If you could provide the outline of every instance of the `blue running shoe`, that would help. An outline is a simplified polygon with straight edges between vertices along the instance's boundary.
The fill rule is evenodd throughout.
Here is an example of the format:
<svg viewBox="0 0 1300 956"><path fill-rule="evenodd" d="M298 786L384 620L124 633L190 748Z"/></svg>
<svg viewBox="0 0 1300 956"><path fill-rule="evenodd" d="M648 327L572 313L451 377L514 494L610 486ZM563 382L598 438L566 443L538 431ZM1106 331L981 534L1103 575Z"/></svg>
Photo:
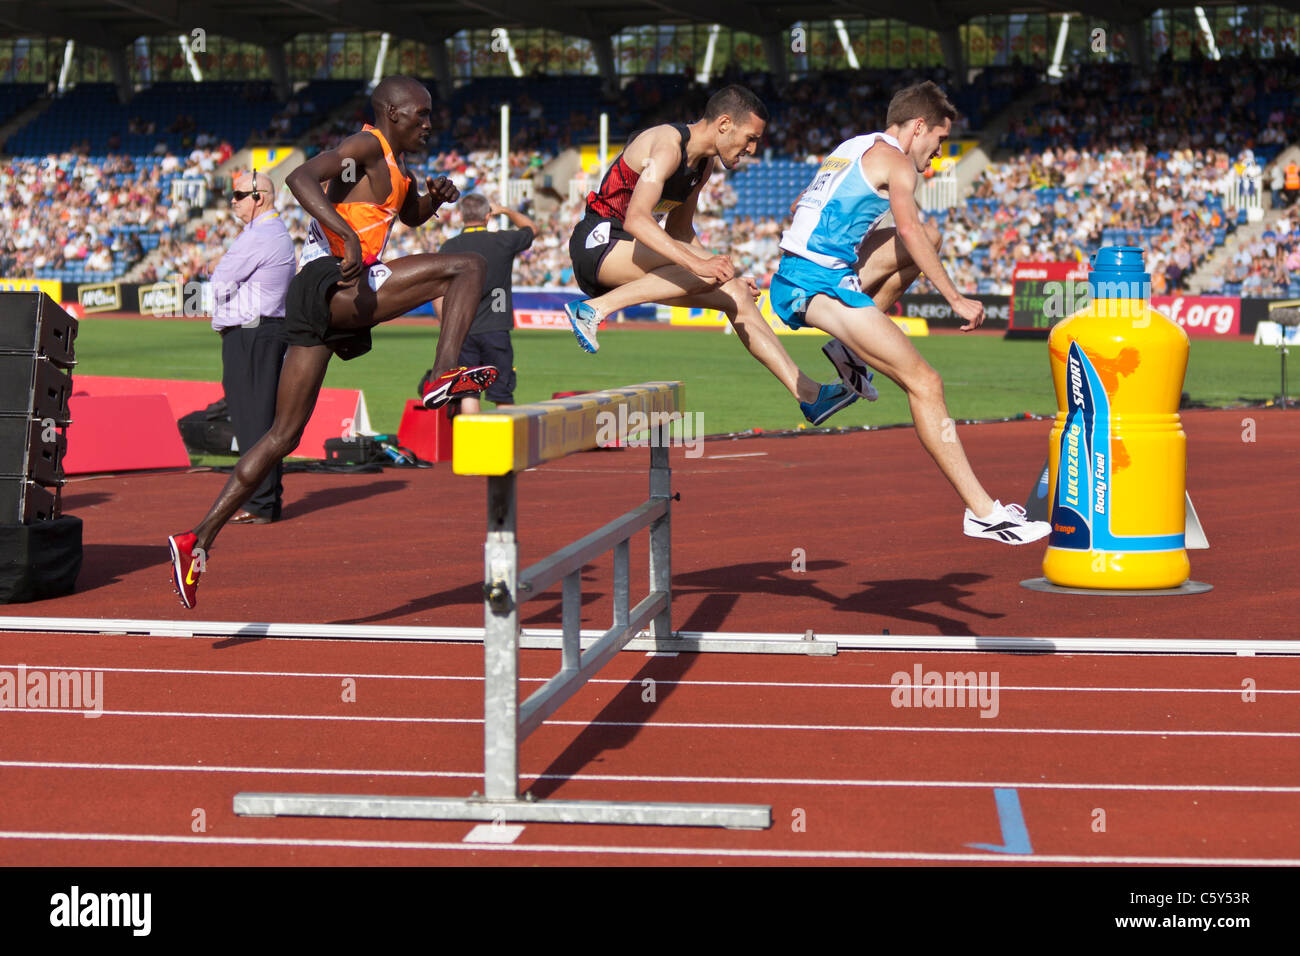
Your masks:
<svg viewBox="0 0 1300 956"><path fill-rule="evenodd" d="M808 421L815 426L820 425L833 414L858 400L859 395L843 383L821 385L817 400L811 403L800 402L800 407Z"/></svg>
<svg viewBox="0 0 1300 956"><path fill-rule="evenodd" d="M602 318L597 311L583 300L575 300L565 304L564 309L569 318L572 329L582 349L590 354L598 351L597 334L597 329Z"/></svg>

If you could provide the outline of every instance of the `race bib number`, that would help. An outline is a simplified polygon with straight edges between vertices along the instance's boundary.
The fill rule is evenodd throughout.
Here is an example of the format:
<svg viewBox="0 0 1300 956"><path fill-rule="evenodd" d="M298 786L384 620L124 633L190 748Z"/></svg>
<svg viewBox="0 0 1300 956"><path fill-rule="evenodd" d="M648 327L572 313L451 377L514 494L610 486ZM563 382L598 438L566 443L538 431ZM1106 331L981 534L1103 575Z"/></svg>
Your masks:
<svg viewBox="0 0 1300 956"><path fill-rule="evenodd" d="M300 267L314 260L331 254L328 242L319 223L313 220L309 228L307 238L304 243L299 261Z"/></svg>
<svg viewBox="0 0 1300 956"><path fill-rule="evenodd" d="M610 222L602 222L593 229L588 235L585 241L585 248L591 249L608 243L610 234Z"/></svg>
<svg viewBox="0 0 1300 956"><path fill-rule="evenodd" d="M825 202L838 175L849 165L850 161L842 158L828 158L822 165L813 181L805 190L799 201L798 206L806 206L819 207Z"/></svg>

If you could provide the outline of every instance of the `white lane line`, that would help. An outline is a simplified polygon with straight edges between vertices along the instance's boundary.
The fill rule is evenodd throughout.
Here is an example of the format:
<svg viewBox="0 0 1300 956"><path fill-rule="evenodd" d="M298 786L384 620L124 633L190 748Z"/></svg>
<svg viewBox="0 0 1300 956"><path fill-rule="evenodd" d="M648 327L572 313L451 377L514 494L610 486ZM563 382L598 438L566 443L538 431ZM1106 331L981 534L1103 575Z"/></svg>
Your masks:
<svg viewBox="0 0 1300 956"><path fill-rule="evenodd" d="M963 733L1183 737L1300 738L1300 731L1171 730L1071 728L952 727L889 725L718 723L708 722L618 721L546 720L546 726L603 727L653 729L728 730L909 733ZM279 714L247 713L92 710L63 708L20 708L0 707L0 715L11 713L56 715L138 717L364 722L429 724L483 724L483 718L396 716Z"/></svg>
<svg viewBox="0 0 1300 956"><path fill-rule="evenodd" d="M40 664L0 664L0 670L14 670L23 665L29 671L96 671L105 673L285 678L364 679L465 682L483 683L483 676L470 675L361 673L356 671L324 672L108 667L94 665ZM656 679L656 684L667 686L800 688L834 690L891 690L911 688L914 684L833 682L761 681L690 679ZM1025 685L999 684L999 691L1102 693L1134 693L1155 694L1168 693L1241 695L1246 690L1240 686L1223 688L1155 687L1097 687L1081 685ZM1300 695L1300 689L1259 687L1249 691L1254 694ZM590 678L586 683L631 686L631 677L626 678ZM649 651L646 657L677 657L679 652ZM551 678L521 676L519 681L542 684Z"/></svg>
<svg viewBox="0 0 1300 956"><path fill-rule="evenodd" d="M1300 786L1280 786L1233 784L1170 784L1030 781L845 779L712 776L536 773L521 771L520 779L613 783L717 784L749 786L792 786L809 787L984 789L996 788L1083 791L1132 791L1262 793L1289 794L1300 793ZM476 780L482 778L482 771L441 771L346 768L316 768L49 761L0 760L0 768L25 769L167 772L186 773L228 773L282 775L385 777Z"/></svg>
<svg viewBox="0 0 1300 956"><path fill-rule="evenodd" d="M500 823L488 823L475 825L462 839L462 843L471 844L507 844L514 843L524 830L525 826Z"/></svg>
<svg viewBox="0 0 1300 956"><path fill-rule="evenodd" d="M0 839L201 845L217 846L298 847L430 851L497 851L531 853L755 858L944 861L1145 865L1263 866L1300 866L1300 859L1277 858L1063 855L1025 855L986 853L938 853L890 851L797 850L720 847L601 846L549 844L468 844L456 842L358 840L291 838L209 837L154 834L70 833L31 831L0 831Z"/></svg>
<svg viewBox="0 0 1300 956"><path fill-rule="evenodd" d="M730 459L741 458L767 456L768 452L754 452L750 453L742 453L719 455L710 455L704 456L706 460Z"/></svg>

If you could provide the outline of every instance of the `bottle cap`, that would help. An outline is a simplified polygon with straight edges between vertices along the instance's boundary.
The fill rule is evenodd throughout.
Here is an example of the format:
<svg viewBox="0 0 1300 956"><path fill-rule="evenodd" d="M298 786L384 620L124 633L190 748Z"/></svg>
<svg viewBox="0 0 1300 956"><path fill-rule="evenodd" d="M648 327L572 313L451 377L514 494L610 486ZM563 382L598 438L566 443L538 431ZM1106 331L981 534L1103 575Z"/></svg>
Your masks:
<svg viewBox="0 0 1300 956"><path fill-rule="evenodd" d="M1088 276L1089 291L1092 299L1108 299L1123 298L1148 300L1151 294L1150 285L1150 275L1144 271L1142 248L1133 246L1102 246L1091 258L1091 270Z"/></svg>

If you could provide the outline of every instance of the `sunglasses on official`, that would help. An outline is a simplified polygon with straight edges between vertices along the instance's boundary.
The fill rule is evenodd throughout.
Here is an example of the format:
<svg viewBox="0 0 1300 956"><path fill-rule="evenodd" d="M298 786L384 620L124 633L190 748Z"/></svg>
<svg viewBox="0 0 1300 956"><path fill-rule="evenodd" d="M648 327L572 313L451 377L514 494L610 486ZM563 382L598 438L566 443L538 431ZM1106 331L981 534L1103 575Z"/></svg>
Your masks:
<svg viewBox="0 0 1300 956"><path fill-rule="evenodd" d="M240 201L252 195L255 199L265 191L255 188L247 191L235 190L232 191L232 201ZM255 167L252 171L253 180L255 185L257 173Z"/></svg>

